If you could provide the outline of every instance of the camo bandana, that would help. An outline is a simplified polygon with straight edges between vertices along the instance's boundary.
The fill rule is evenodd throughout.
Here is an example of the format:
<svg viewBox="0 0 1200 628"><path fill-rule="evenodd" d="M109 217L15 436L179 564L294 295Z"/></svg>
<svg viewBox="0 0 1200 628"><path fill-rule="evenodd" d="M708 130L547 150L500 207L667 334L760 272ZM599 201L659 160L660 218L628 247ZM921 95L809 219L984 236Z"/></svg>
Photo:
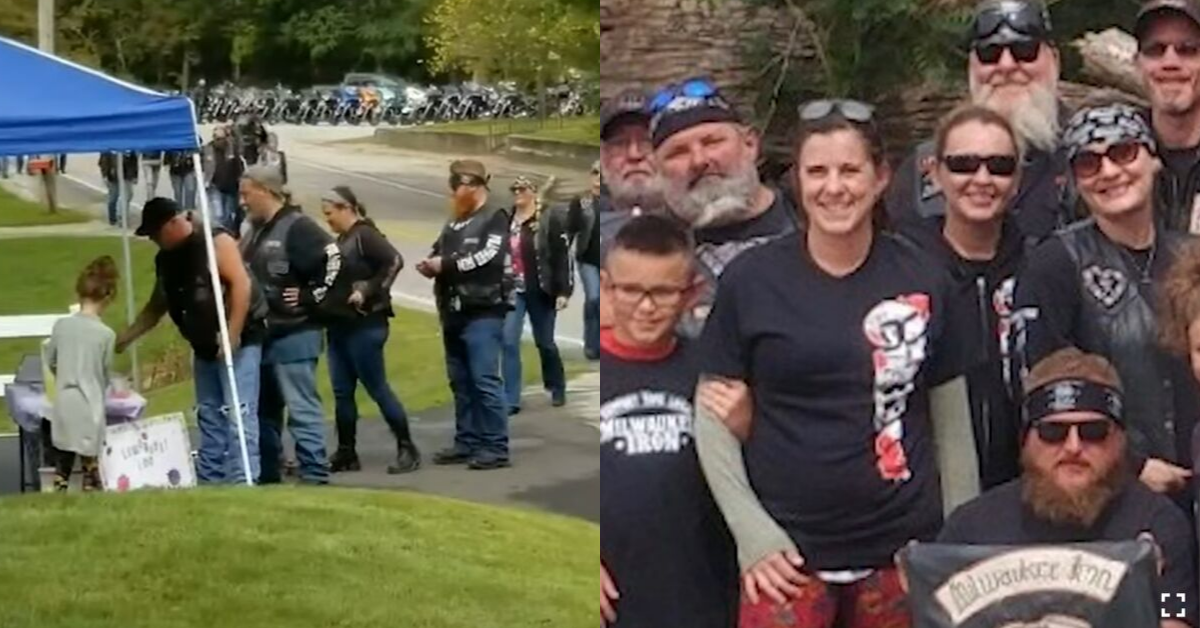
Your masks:
<svg viewBox="0 0 1200 628"><path fill-rule="evenodd" d="M1072 160L1088 146L1097 143L1109 145L1124 142L1133 141L1144 145L1153 154L1157 154L1157 147L1151 130L1146 120L1136 108L1122 103L1081 110L1072 117L1063 133L1062 146L1066 149L1068 159Z"/></svg>

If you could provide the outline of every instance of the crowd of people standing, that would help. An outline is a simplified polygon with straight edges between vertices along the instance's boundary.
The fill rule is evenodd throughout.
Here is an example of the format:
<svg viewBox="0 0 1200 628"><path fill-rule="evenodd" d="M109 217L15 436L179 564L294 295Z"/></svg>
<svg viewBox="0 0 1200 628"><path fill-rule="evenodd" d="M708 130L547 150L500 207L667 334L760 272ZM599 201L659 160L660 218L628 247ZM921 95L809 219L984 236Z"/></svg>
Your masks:
<svg viewBox="0 0 1200 628"><path fill-rule="evenodd" d="M1189 0L1150 0L1137 13L1138 66L1151 106L1106 93L1069 112L1058 93L1061 58L1048 11L1040 0L984 0L976 5L967 34L970 99L943 118L934 136L895 168L888 159L873 105L853 100L813 100L798 107L790 169L779 184L762 180L756 168L763 140L711 80L695 77L648 92L628 89L602 109L601 278L601 612L603 625L750 628L913 625L897 552L913 541L984 545L1036 545L1152 538L1161 556L1158 594L1188 601L1162 627L1195 626L1198 595L1193 441L1200 407L1200 254L1196 163L1200 163L1200 4Z"/></svg>

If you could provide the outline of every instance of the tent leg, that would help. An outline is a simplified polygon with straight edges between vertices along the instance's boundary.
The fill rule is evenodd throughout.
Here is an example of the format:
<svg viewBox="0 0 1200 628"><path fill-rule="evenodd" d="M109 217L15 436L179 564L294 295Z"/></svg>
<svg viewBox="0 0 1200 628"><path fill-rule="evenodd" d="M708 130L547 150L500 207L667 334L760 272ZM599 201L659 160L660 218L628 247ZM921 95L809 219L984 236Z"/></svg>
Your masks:
<svg viewBox="0 0 1200 628"><path fill-rule="evenodd" d="M131 201L129 197L132 192L126 184L124 176L124 155L116 152L116 163L118 184L118 208L121 212L122 218L122 248L125 284L125 296L127 325L132 326L136 318L130 239L129 220L129 206ZM141 391L141 385L137 342L131 348L132 378L132 386L134 390Z"/></svg>

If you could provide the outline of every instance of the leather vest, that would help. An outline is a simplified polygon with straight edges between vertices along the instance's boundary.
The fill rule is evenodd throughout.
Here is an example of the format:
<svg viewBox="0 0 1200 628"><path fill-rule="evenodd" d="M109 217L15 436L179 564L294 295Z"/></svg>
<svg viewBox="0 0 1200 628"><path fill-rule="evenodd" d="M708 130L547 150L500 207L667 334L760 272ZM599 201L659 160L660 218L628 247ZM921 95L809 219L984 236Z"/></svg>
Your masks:
<svg viewBox="0 0 1200 628"><path fill-rule="evenodd" d="M1152 274L1139 268L1125 249L1107 239L1091 219L1063 230L1060 235L1079 275L1081 294L1081 308L1077 322L1076 340L1081 350L1102 355L1112 362L1120 375L1125 393L1125 415L1131 451L1142 452L1151 457L1178 462L1176 429L1182 417L1177 416L1169 355L1159 346L1154 304L1156 295ZM1148 263L1151 268L1159 264L1164 268L1169 266L1183 240L1180 235L1159 231L1153 258Z"/></svg>
<svg viewBox="0 0 1200 628"><path fill-rule="evenodd" d="M212 360L216 355L219 323L205 240L202 232L197 230L180 248L170 251L162 251L155 257L156 275L166 300L170 317L201 359ZM251 275L251 300L241 340L243 346L260 343L265 332L268 307L262 290ZM228 308L227 286L222 286L225 302Z"/></svg>
<svg viewBox="0 0 1200 628"><path fill-rule="evenodd" d="M288 244L290 229L305 216L299 211L280 212L268 225L258 227L243 239L244 245L243 255L248 260L251 271L260 283L269 303L268 325L274 332L302 327L310 322L309 314L302 305L296 307L285 305L282 294L285 289L299 287L302 283L293 271L288 255Z"/></svg>
<svg viewBox="0 0 1200 628"><path fill-rule="evenodd" d="M502 236L502 245L497 257L488 262L485 266L497 266L498 272L484 272L480 270L451 282L440 276L435 284L439 311L443 314L462 313L511 305L514 289L511 253L506 230ZM465 220L447 224L439 238L439 248L444 258L454 253L463 258L489 238L488 228L495 218L495 214L505 210L488 204Z"/></svg>

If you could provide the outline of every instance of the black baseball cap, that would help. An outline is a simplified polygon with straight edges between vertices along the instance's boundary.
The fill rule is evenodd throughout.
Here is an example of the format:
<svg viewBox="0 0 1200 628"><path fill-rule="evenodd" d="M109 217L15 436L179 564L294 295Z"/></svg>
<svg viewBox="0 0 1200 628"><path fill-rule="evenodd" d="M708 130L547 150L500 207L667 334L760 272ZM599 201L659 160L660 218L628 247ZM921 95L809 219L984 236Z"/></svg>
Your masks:
<svg viewBox="0 0 1200 628"><path fill-rule="evenodd" d="M147 202L144 206L142 212L141 224L135 232L136 236L147 237L154 237L173 218L182 213L182 209L173 199L162 197L156 197Z"/></svg>
<svg viewBox="0 0 1200 628"><path fill-rule="evenodd" d="M616 128L616 122L627 119L636 120L648 127L650 122L650 115L647 110L648 100L647 96L641 89L627 89L605 103L601 110L601 140L609 139L612 131Z"/></svg>
<svg viewBox="0 0 1200 628"><path fill-rule="evenodd" d="M988 45L1001 45L1027 41L1037 41L1048 42L1052 40L1052 25L1046 5L1039 0L985 0L977 3L967 35L968 47Z"/></svg>
<svg viewBox="0 0 1200 628"><path fill-rule="evenodd" d="M1143 4L1138 13L1135 29L1136 38L1140 41L1155 17L1168 12L1180 14L1188 18L1200 28L1200 4L1194 0L1151 0Z"/></svg>

